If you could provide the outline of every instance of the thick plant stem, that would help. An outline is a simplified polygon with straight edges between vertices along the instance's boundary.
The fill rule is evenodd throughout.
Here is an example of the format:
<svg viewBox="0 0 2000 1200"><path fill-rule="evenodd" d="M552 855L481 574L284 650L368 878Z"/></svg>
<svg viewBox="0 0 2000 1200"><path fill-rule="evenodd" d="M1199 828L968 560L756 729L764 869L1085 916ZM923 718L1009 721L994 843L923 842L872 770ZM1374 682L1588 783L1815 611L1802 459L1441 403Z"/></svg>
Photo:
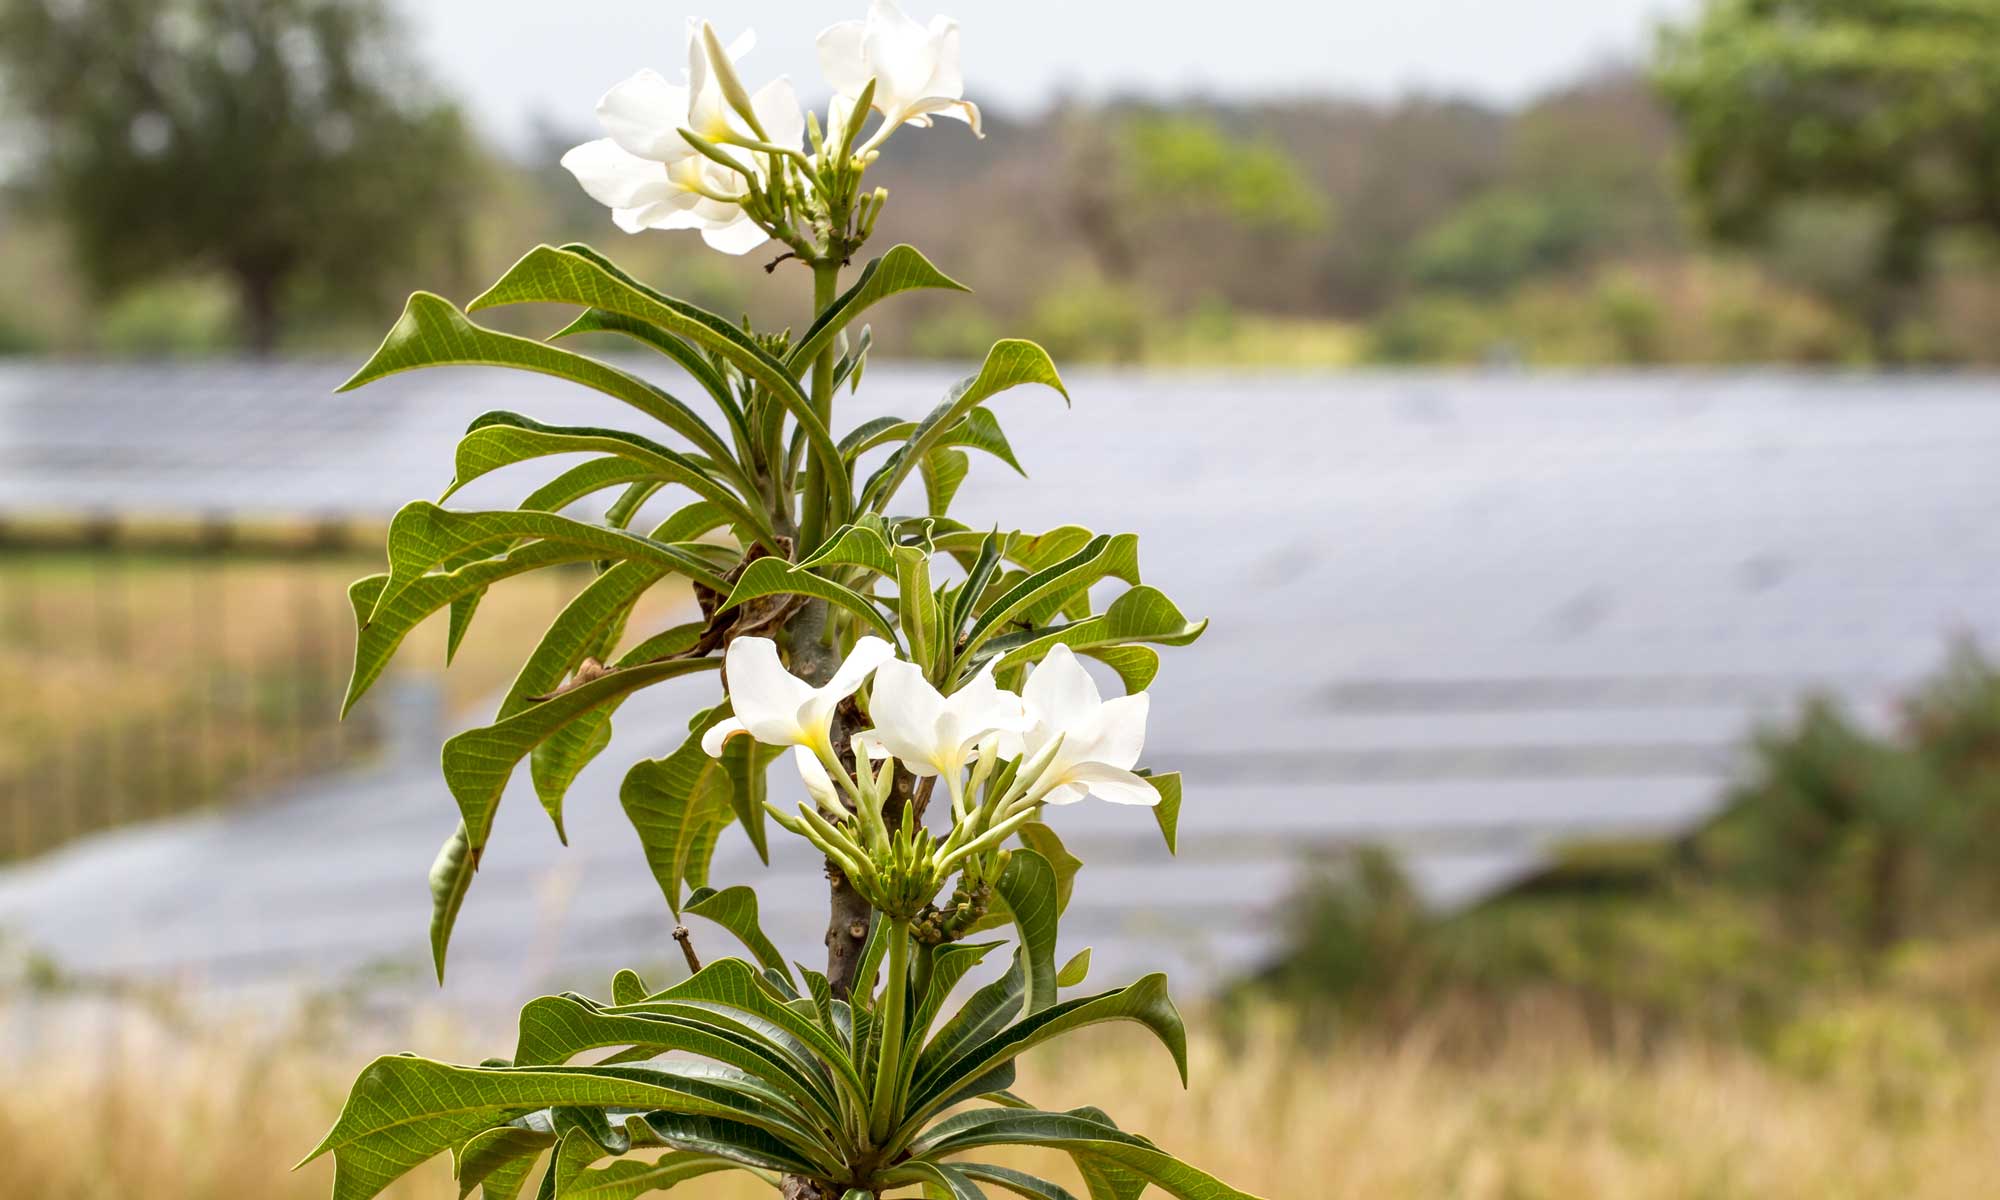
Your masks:
<svg viewBox="0 0 2000 1200"><path fill-rule="evenodd" d="M851 994L872 915L870 907L835 864L827 862L826 872L829 883L829 919L825 940L828 951L827 974L834 998L846 999ZM827 635L828 607L824 600L810 600L789 625L793 667L802 678L822 686L838 667L838 654ZM798 553L801 558L824 537L827 483L816 459L808 461ZM809 399L822 420L831 420L834 351L830 347L814 362ZM823 259L813 262L815 318L838 296L840 263L836 260ZM845 745L848 732L837 718L832 744Z"/></svg>
<svg viewBox="0 0 2000 1200"><path fill-rule="evenodd" d="M851 995L872 918L872 909L838 866L829 860L824 867L829 889L829 917L825 940L827 948L827 975L833 997L845 1000ZM824 685L838 667L839 655L827 628L830 614L825 600L810 600L787 626L794 671L814 685ZM827 481L816 458L809 458L796 553L801 560L825 535ZM833 355L831 347L814 364L809 398L821 420L831 423ZM839 263L814 262L814 313L817 318L838 294ZM803 1175L786 1175L779 1189L785 1200L834 1200L838 1193ZM833 745L845 745L849 731L837 715L833 732Z"/></svg>
<svg viewBox="0 0 2000 1200"><path fill-rule="evenodd" d="M891 920L888 936L888 972L881 1007L882 1035L872 1102L870 1125L870 1141L879 1146L895 1127L897 1093L901 1076L901 1057L905 1033L910 941L910 918L902 917Z"/></svg>

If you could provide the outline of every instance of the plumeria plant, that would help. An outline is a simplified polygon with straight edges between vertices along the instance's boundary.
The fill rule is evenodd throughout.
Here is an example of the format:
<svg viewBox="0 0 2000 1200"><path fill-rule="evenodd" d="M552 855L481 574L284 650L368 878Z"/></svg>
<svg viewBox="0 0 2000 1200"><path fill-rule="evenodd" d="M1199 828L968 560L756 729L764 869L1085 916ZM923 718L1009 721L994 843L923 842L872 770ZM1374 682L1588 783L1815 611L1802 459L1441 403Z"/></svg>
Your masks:
<svg viewBox="0 0 2000 1200"><path fill-rule="evenodd" d="M824 120L803 114L787 80L750 91L737 72L751 36L727 42L706 22L690 23L683 83L646 71L611 89L597 108L607 137L575 148L562 161L624 230L698 230L709 246L738 255L775 241L812 276L814 319L801 335L763 333L652 290L586 246L537 247L465 309L421 292L348 388L415 367L481 364L552 374L624 401L650 422L644 430L550 426L508 411L481 415L458 444L452 492L490 471L556 455L583 456L507 511L466 511L415 501L389 527L388 568L349 589L359 629L349 707L371 686L414 625L445 610L455 652L487 589L512 576L565 564L592 563L592 575L529 654L492 723L449 739L442 766L461 819L432 866L432 947L439 974L503 792L522 760L559 835L566 788L608 742L614 711L639 688L719 669L722 698L693 717L679 750L629 768L619 796L671 911L710 918L743 943L749 957L700 960L680 926L688 977L659 989L621 970L604 1001L564 992L526 1005L512 1056L467 1067L395 1055L367 1067L316 1156L333 1155L335 1200L371 1198L425 1159L450 1154L462 1194L513 1199L536 1178L540 1197L635 1197L725 1170L754 1174L792 1200L918 1195L968 1200L993 1187L1037 1200L1066 1200L1063 1186L987 1159L1010 1146L1067 1152L1093 1200L1133 1200L1150 1186L1189 1200L1244 1196L1091 1108L1044 1112L1012 1091L1019 1054L1083 1026L1122 1020L1151 1029L1185 1077L1185 1031L1161 976L1087 993L1088 949L1057 965L1057 931L1079 861L1065 850L1050 810L1090 798L1150 808L1171 850L1180 802L1179 776L1139 771L1158 646L1186 645L1204 630L1139 578L1136 539L1067 525L1036 533L971 529L948 514L974 450L1020 469L988 401L1029 383L1068 395L1049 357L1030 341L1004 340L921 421L879 416L836 433L834 396L861 383L870 337L857 320L877 303L912 289L964 290L908 246L893 247L842 281L888 199L864 178L893 133L947 116L980 128L959 76L957 25L943 17L923 26L876 0L866 20L834 24L817 41L833 99ZM824 855L830 900L825 971L787 962L760 927L752 888L709 886L717 838L736 825L764 857L772 823ZM615 332L666 358L714 408L709 417L636 373L565 348L579 332ZM466 314L523 302L568 305L576 315L545 341L485 329ZM632 628L637 602L669 579L692 584L701 619L660 631ZM806 799L790 808L768 798L766 774L788 748ZM1108 667L1127 693L1106 700L1083 659ZM601 521L562 515L597 494L610 496ZM1115 579L1124 586L1100 609L1092 589ZM1011 940L1005 968L972 974ZM641 518L677 490L692 502Z"/></svg>

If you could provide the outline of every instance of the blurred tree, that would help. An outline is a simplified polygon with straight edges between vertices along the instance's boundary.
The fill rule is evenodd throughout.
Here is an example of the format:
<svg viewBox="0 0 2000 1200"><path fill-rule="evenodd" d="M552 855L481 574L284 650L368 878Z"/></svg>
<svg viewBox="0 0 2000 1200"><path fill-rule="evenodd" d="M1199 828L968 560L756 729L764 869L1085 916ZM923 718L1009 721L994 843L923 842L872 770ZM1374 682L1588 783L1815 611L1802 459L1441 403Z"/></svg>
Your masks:
<svg viewBox="0 0 2000 1200"><path fill-rule="evenodd" d="M1688 181L1708 229L1726 240L1763 239L1786 208L1799 201L1862 200L1876 211L1874 269L1878 286L1865 314L1881 354L1898 357L1897 335L1927 275L1933 241L1940 233L1969 227L2000 234L2000 0L1711 0L1698 21L1663 35L1656 80L1686 130Z"/></svg>
<svg viewBox="0 0 2000 1200"><path fill-rule="evenodd" d="M1415 284L1482 295L1496 295L1535 275L1553 272L1574 264L1599 237L1603 208L1591 197L1570 189L1546 194L1499 188L1473 199L1415 242L1411 249L1411 275Z"/></svg>
<svg viewBox="0 0 2000 1200"><path fill-rule="evenodd" d="M391 22L378 0L0 0L0 77L13 107L32 133L28 164L33 190L70 228L80 266L104 292L154 278L203 271L223 273L236 288L247 346L262 354L276 347L290 294L305 280L349 304L372 302L388 278L460 254L459 219L474 198L478 155L459 114L399 51Z"/></svg>
<svg viewBox="0 0 2000 1200"><path fill-rule="evenodd" d="M1228 129L1208 114L1163 112L1140 109L1078 121L1072 132L1067 213L1104 274L1118 281L1139 275L1146 247L1168 241L1206 246L1209 259L1228 239L1284 246L1323 232L1330 217L1326 196L1286 149L1268 136Z"/></svg>

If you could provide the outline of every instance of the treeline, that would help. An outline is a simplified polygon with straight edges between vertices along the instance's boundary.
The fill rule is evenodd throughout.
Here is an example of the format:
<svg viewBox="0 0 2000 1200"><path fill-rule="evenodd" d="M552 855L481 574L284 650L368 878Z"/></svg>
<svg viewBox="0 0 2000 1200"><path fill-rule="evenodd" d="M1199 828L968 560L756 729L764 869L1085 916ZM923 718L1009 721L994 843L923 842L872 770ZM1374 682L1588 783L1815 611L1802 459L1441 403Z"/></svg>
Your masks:
<svg viewBox="0 0 2000 1200"><path fill-rule="evenodd" d="M1592 76L1516 109L1424 96L1382 105L1319 98L1282 103L1066 103L1035 117L991 113L984 142L957 125L899 139L877 173L892 192L884 236L912 241L978 293L931 300L880 334L887 353L960 358L978 353L1000 329L1026 331L1063 359L1240 364L1446 363L1605 364L1991 362L2000 357L2000 207L1906 203L1947 166L1977 175L1984 115L1898 107L1914 87L1985 97L2000 38L1986 38L1970 63L1925 25L1915 52L1842 62L1860 22L1917 19L1829 0L1715 4L1695 30L1663 43L1658 63ZM513 159L476 146L437 96L396 119L430 139L411 152L451 166L437 179L382 138L354 163L352 122L320 95L288 87L279 66L261 75L260 108L295 113L249 147L313 166L314 198L273 198L273 212L312 214L311 222L241 220L249 170L200 190L200 137L115 93L89 96L83 125L69 119L73 75L53 68L45 94L24 92L16 65L13 104L50 147L78 128L98 131L101 165L66 154L32 155L0 205L0 255L17 285L0 296L0 348L70 352L212 351L263 341L291 350L350 350L378 336L404 293L419 286L469 296L537 241L590 240L666 289L778 326L801 315L771 309L762 254L732 263L675 234L621 235L556 164L562 150L589 135L581 110ZM188 233L155 205L78 204L125 180L175 179L173 212L231 212ZM284 10L322 31L324 10L372 10L356 0L228 0L268 21ZM117 36L93 26L91 52L155 64L164 52L143 22ZM1855 112L1897 115L1897 139L1870 150L1866 119L1830 128L1811 106L1826 95ZM1993 24L2000 0L1959 0L1923 9L1924 21ZM60 23L21 26L19 13L61 9L45 0L0 0L16 12L13 45L59 40ZM244 281L243 263L304 263L303 268ZM1781 173L1745 171L1774 159L1770 144L1792 148ZM293 242L240 244L264 224ZM337 221L346 192L370 208ZM402 211L403 235L387 237L385 211ZM391 37L380 20L354 25L373 38ZM455 135L469 140L449 155L433 143ZM405 180L408 201L388 193L385 178Z"/></svg>

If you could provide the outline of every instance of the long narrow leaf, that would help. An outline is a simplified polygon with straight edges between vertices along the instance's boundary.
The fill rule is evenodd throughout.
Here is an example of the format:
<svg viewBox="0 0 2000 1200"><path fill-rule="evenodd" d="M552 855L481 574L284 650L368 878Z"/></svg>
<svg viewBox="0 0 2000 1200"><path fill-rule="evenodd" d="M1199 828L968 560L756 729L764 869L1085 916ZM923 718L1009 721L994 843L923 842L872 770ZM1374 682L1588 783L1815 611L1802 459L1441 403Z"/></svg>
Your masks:
<svg viewBox="0 0 2000 1200"><path fill-rule="evenodd" d="M373 357L336 390L344 392L397 372L437 365L486 365L522 369L580 383L620 400L673 429L703 453L725 461L731 457L729 447L694 411L659 387L590 358L538 341L486 329L475 324L444 298L420 290L409 298L404 313Z"/></svg>

